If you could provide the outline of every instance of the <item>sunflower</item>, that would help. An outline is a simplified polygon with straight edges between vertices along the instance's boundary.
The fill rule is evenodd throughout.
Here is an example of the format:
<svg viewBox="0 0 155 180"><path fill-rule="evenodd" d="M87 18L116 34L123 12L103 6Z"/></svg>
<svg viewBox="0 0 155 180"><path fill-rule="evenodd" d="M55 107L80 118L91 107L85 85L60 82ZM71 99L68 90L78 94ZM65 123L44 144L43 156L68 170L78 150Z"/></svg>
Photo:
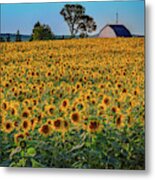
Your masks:
<svg viewBox="0 0 155 180"><path fill-rule="evenodd" d="M37 118L32 118L30 121L31 125L31 129L34 130L37 124L38 120Z"/></svg>
<svg viewBox="0 0 155 180"><path fill-rule="evenodd" d="M81 89L82 86L80 82L77 82L75 86L77 90Z"/></svg>
<svg viewBox="0 0 155 180"><path fill-rule="evenodd" d="M95 105L97 101L95 98L91 98L91 101L92 105Z"/></svg>
<svg viewBox="0 0 155 180"><path fill-rule="evenodd" d="M17 109L14 107L9 107L9 110L12 116L16 116L17 114Z"/></svg>
<svg viewBox="0 0 155 180"><path fill-rule="evenodd" d="M80 113L76 112L74 112L70 115L71 121L72 123L77 124L79 123L81 119L80 118Z"/></svg>
<svg viewBox="0 0 155 180"><path fill-rule="evenodd" d="M7 110L9 106L7 101L3 100L1 103L0 101L1 107L3 110Z"/></svg>
<svg viewBox="0 0 155 180"><path fill-rule="evenodd" d="M56 109L54 105L46 105L44 109L45 109L45 113L46 111L49 116L54 115L54 113L55 109Z"/></svg>
<svg viewBox="0 0 155 180"><path fill-rule="evenodd" d="M3 129L5 131L3 132L10 133L14 130L14 125L13 124L10 120L6 120L3 125Z"/></svg>
<svg viewBox="0 0 155 180"><path fill-rule="evenodd" d="M47 124L52 126L53 122L51 119L48 119L47 122Z"/></svg>
<svg viewBox="0 0 155 180"><path fill-rule="evenodd" d="M26 99L22 102L23 106L28 106L30 104L30 100L28 99Z"/></svg>
<svg viewBox="0 0 155 180"><path fill-rule="evenodd" d="M66 132L69 130L69 122L66 120L64 120L63 123L63 131Z"/></svg>
<svg viewBox="0 0 155 180"><path fill-rule="evenodd" d="M20 127L20 121L19 123L16 119L13 123L14 125L14 127L17 131Z"/></svg>
<svg viewBox="0 0 155 180"><path fill-rule="evenodd" d="M78 102L76 105L76 109L80 111L85 111L86 107L86 104L83 102Z"/></svg>
<svg viewBox="0 0 155 180"><path fill-rule="evenodd" d="M51 77L52 75L51 71L49 71L44 75L47 77Z"/></svg>
<svg viewBox="0 0 155 180"><path fill-rule="evenodd" d="M45 115L41 112L36 115L37 121L39 123L41 123L44 116Z"/></svg>
<svg viewBox="0 0 155 180"><path fill-rule="evenodd" d="M102 102L105 106L108 106L110 103L110 97L106 96L104 96Z"/></svg>
<svg viewBox="0 0 155 180"><path fill-rule="evenodd" d="M61 107L62 111L64 110L68 110L67 109L69 106L69 100L68 99L64 99L61 104Z"/></svg>
<svg viewBox="0 0 155 180"><path fill-rule="evenodd" d="M39 129L39 133L43 135L44 136L49 136L51 133L51 126L47 125L49 124L46 124L42 125Z"/></svg>
<svg viewBox="0 0 155 180"><path fill-rule="evenodd" d="M31 128L31 123L28 119L24 119L21 124L22 131L23 130L26 132L30 130Z"/></svg>
<svg viewBox="0 0 155 180"><path fill-rule="evenodd" d="M54 120L53 124L53 128L57 131L62 131L63 127L63 122L62 118L58 118Z"/></svg>
<svg viewBox="0 0 155 180"><path fill-rule="evenodd" d="M140 94L140 88L136 87L133 92L134 95L137 96Z"/></svg>
<svg viewBox="0 0 155 180"><path fill-rule="evenodd" d="M112 106L111 108L111 112L114 114L121 112L119 111L121 110L116 107L118 106Z"/></svg>
<svg viewBox="0 0 155 180"><path fill-rule="evenodd" d="M18 143L25 138L24 134L22 133L17 133L19 134L15 134L14 137L14 142L17 144Z"/></svg>
<svg viewBox="0 0 155 180"><path fill-rule="evenodd" d="M99 132L102 130L102 127L99 121L95 120L91 120L88 124L87 131L92 133Z"/></svg>
<svg viewBox="0 0 155 180"><path fill-rule="evenodd" d="M119 128L124 127L125 123L124 125L124 116L122 115L117 115L116 120L116 126Z"/></svg>
<svg viewBox="0 0 155 180"><path fill-rule="evenodd" d="M22 112L21 115L22 118L26 119L30 117L30 110L25 108Z"/></svg>

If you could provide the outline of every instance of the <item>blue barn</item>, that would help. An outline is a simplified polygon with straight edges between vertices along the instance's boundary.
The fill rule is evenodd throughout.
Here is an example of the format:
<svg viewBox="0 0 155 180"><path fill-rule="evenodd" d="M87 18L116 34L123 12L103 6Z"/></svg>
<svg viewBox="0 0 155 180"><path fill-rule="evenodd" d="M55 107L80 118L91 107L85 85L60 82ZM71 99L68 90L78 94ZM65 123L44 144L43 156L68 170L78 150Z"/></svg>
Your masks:
<svg viewBox="0 0 155 180"><path fill-rule="evenodd" d="M118 24L107 24L106 26L102 28L98 36L98 37L102 38L106 38L121 37L132 37L131 33L130 32L124 25Z"/></svg>

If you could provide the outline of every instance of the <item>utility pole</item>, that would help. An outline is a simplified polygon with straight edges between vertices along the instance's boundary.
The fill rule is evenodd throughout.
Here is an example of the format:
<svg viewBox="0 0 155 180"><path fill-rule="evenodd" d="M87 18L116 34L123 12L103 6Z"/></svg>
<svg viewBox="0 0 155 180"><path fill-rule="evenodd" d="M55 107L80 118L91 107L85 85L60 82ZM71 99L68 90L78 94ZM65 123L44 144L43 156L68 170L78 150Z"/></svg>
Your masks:
<svg viewBox="0 0 155 180"><path fill-rule="evenodd" d="M116 14L116 24L118 24L118 11Z"/></svg>

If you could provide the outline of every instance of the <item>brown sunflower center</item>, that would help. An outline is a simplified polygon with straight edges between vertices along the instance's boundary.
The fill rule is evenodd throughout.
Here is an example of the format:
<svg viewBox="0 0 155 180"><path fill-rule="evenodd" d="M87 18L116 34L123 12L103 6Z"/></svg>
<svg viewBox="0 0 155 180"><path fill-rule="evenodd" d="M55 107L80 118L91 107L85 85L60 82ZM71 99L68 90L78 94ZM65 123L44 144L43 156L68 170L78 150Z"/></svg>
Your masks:
<svg viewBox="0 0 155 180"><path fill-rule="evenodd" d="M6 123L6 128L8 131L11 127L11 124L10 123Z"/></svg>
<svg viewBox="0 0 155 180"><path fill-rule="evenodd" d="M77 113L73 113L75 114L72 114L72 119L74 122L78 122L79 118L79 115Z"/></svg>
<svg viewBox="0 0 155 180"><path fill-rule="evenodd" d="M28 117L28 112L23 112L22 116L26 118Z"/></svg>
<svg viewBox="0 0 155 180"><path fill-rule="evenodd" d="M48 125L43 125L41 130L44 134L48 134L50 130Z"/></svg>
<svg viewBox="0 0 155 180"><path fill-rule="evenodd" d="M105 98L104 101L105 104L109 104L109 99L107 98Z"/></svg>
<svg viewBox="0 0 155 180"><path fill-rule="evenodd" d="M60 128L61 124L61 121L59 119L54 122L54 126L57 128Z"/></svg>
<svg viewBox="0 0 155 180"><path fill-rule="evenodd" d="M90 122L90 127L89 125L90 129L95 130L98 128L99 124L96 122Z"/></svg>
<svg viewBox="0 0 155 180"><path fill-rule="evenodd" d="M28 126L28 125L27 121L24 121L23 123L23 127L25 130Z"/></svg>

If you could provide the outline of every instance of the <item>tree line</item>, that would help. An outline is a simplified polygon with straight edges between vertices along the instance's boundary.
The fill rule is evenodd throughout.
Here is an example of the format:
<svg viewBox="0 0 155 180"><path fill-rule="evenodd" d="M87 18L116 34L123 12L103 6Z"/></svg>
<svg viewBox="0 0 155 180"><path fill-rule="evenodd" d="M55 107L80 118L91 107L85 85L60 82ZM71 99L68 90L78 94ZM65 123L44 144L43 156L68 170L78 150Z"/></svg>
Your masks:
<svg viewBox="0 0 155 180"><path fill-rule="evenodd" d="M86 9L82 5L76 4L66 4L62 9L59 14L63 16L64 20L67 24L70 32L70 37L72 38L76 38L74 37L78 36L82 38L88 37L88 35L94 31L96 31L97 26L96 23L92 17L86 14ZM41 40L50 40L55 38L55 36L51 29L49 25L43 24L42 25L39 21L37 22L36 22L33 28L32 33L30 39L30 41ZM15 41L18 42L22 41L21 36L19 30L18 30L16 34L16 36ZM6 40L8 42L10 42L10 37L8 36ZM3 40L1 39L0 39L1 41Z"/></svg>

